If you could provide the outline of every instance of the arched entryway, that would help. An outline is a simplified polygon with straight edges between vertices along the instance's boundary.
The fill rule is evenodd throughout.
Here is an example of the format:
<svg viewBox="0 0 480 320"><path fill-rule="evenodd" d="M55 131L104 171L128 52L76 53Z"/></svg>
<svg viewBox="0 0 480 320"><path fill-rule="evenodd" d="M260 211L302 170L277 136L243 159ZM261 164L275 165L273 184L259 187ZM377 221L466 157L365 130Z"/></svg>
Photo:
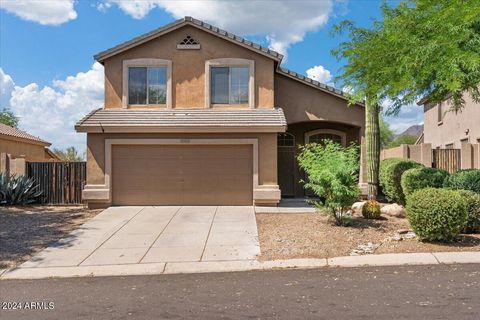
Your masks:
<svg viewBox="0 0 480 320"><path fill-rule="evenodd" d="M282 197L299 197L312 196L312 193L304 190L303 185L300 181L306 178L304 172L299 168L296 158L299 146L308 143L321 143L324 139L329 139L342 145L345 146L352 142L359 143L359 128L342 124L326 122L312 122L297 123L288 125L288 132L279 134L277 138L278 154L278 183L281 190Z"/></svg>

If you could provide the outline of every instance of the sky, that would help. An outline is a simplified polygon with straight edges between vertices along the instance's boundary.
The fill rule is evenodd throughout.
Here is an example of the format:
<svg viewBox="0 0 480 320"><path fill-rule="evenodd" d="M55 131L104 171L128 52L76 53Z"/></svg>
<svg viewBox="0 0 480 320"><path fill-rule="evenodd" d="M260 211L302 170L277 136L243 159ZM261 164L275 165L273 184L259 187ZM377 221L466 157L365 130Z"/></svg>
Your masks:
<svg viewBox="0 0 480 320"><path fill-rule="evenodd" d="M283 66L322 82L341 88L341 83L335 83L334 79L340 72L343 62L336 59L331 52L340 42L346 40L342 35L331 35L332 27L343 20L350 20L361 26L369 27L374 19L381 19L380 0L264 0L258 1L220 0L12 0L0 0L0 108L8 108L20 118L19 128L52 143L52 147L63 148L74 146L81 151L85 151L85 135L73 131L74 124L92 110L103 106L104 85L103 66L94 61L92 55L185 16L191 16L261 44L284 54ZM385 118L397 134L412 125L423 123L422 109L416 105L406 106L398 116Z"/></svg>

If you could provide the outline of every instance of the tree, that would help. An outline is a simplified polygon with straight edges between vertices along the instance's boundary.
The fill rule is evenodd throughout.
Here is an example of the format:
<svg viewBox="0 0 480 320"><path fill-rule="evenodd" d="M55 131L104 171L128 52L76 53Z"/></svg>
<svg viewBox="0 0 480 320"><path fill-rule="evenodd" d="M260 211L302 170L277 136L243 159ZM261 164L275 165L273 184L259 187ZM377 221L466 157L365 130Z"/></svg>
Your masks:
<svg viewBox="0 0 480 320"><path fill-rule="evenodd" d="M413 135L409 135L405 134L398 137L388 145L388 148L392 148L400 146L402 144L406 144L411 145L415 144L415 142L419 138Z"/></svg>
<svg viewBox="0 0 480 320"><path fill-rule="evenodd" d="M297 158L300 166L307 174L308 180L305 184L305 188L310 189L321 199L316 206L322 207L328 215L334 219L337 225L344 225L346 216L348 211L359 196L359 189L357 183L357 179L359 167L358 156L358 147L352 144L346 148L330 140L324 140L322 144L311 143L301 147L301 151Z"/></svg>
<svg viewBox="0 0 480 320"><path fill-rule="evenodd" d="M467 91L475 101L480 102L479 84L480 80L480 0L404 0L396 7L391 7L385 2L382 6L382 20L375 20L371 29L358 27L349 21L345 21L334 27L337 32L347 31L349 40L341 43L333 52L339 60L347 60L338 80L342 80L345 86L351 88L353 92L350 97L351 103L366 100L366 138L367 178L369 185L369 198L376 197L374 186L378 180L378 157L376 137L378 130L375 112L379 111L374 105L387 102L386 114L398 114L402 106L414 103L425 96L433 103L438 103L451 95L453 103L451 108L457 112L465 105L462 96Z"/></svg>
<svg viewBox="0 0 480 320"><path fill-rule="evenodd" d="M72 147L67 147L65 150L54 148L53 151L62 161L83 161L84 159L84 155L80 155L78 151L77 151L75 147L71 146Z"/></svg>
<svg viewBox="0 0 480 320"><path fill-rule="evenodd" d="M13 112L6 108L3 108L1 112L0 110L0 123L16 128L18 127L19 119L19 118L15 116Z"/></svg>
<svg viewBox="0 0 480 320"><path fill-rule="evenodd" d="M391 129L389 125L383 118L384 117L379 117L380 135L380 148L383 149L388 148L389 144L393 142L395 134L394 133Z"/></svg>

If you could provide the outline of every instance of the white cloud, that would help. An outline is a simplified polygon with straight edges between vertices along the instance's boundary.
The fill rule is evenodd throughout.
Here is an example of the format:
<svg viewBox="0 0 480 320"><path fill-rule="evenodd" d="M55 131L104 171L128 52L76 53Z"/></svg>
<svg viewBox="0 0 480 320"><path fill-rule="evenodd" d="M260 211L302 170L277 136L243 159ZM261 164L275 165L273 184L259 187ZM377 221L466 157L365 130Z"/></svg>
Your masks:
<svg viewBox="0 0 480 320"><path fill-rule="evenodd" d="M385 121L390 124L390 128L397 134L401 133L407 129L412 125L423 124L423 107L418 106L415 104L411 104L402 107L402 108L397 116L385 116Z"/></svg>
<svg viewBox="0 0 480 320"><path fill-rule="evenodd" d="M0 69L0 108L4 109L3 108L8 106L9 104L9 100L12 92L14 88L14 83L12 78L7 74L6 75L1 67Z"/></svg>
<svg viewBox="0 0 480 320"><path fill-rule="evenodd" d="M321 65L317 65L307 70L306 71L307 76L312 79L323 83L330 83L332 79L332 76L330 71L326 69Z"/></svg>
<svg viewBox="0 0 480 320"><path fill-rule="evenodd" d="M332 13L333 0L313 1L304 0L294 1L289 0L269 1L233 1L211 0L180 0L176 1L164 0L134 0L130 1L116 0L103 0L108 4L116 4L122 11L136 19L142 19L152 10L157 7L163 9L176 18L181 18L185 16L191 16L205 21L226 30L242 35L265 36L270 48L285 55L292 44L302 41L307 32L314 32L327 23L329 17Z"/></svg>
<svg viewBox="0 0 480 320"><path fill-rule="evenodd" d="M13 80L0 69L0 83L11 83L12 88L4 93L2 88L2 100L9 100L7 107L20 118L20 128L33 135L38 136L52 143L54 147L64 148L73 145L81 151L85 150L85 135L74 132L74 124L92 110L102 106L104 93L104 77L103 66L98 63L94 63L89 71L70 76L63 80L54 80L51 86L40 87L37 83L32 83L25 86L14 86Z"/></svg>
<svg viewBox="0 0 480 320"><path fill-rule="evenodd" d="M76 19L77 14L74 8L74 0L0 0L0 8L12 13L25 20L32 21L45 25L58 25Z"/></svg>

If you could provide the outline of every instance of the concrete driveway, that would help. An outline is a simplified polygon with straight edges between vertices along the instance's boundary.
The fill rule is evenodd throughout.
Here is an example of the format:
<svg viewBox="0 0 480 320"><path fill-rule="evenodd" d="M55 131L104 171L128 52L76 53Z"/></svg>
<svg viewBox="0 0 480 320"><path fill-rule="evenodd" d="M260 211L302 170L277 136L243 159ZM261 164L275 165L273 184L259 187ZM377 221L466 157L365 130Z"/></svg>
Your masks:
<svg viewBox="0 0 480 320"><path fill-rule="evenodd" d="M106 265L180 262L254 260L260 253L254 208L250 206L163 206L159 207L150 206L146 207L110 207L60 241L20 266L24 268L37 267L97 266Z"/></svg>

